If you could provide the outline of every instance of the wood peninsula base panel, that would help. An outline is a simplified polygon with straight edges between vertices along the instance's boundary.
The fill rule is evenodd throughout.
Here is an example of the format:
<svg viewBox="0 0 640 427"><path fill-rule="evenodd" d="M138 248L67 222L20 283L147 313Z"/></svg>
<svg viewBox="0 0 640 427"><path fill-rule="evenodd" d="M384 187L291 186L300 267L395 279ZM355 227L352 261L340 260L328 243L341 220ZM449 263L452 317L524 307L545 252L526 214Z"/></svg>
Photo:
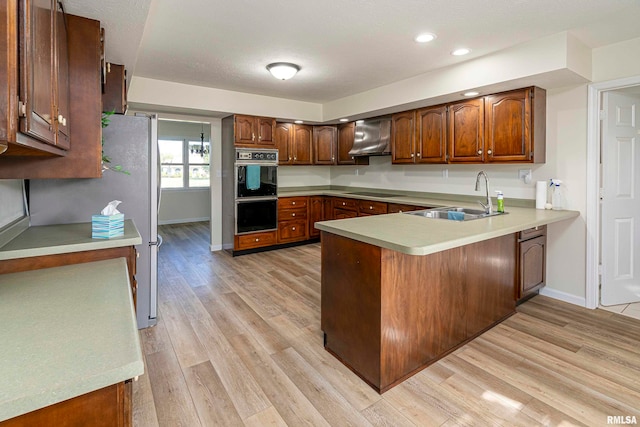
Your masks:
<svg viewBox="0 0 640 427"><path fill-rule="evenodd" d="M515 313L514 289L516 278L516 235L512 234L424 256L409 255L328 233L322 232L321 287L321 327L325 335L325 348L351 369L378 392L383 393L473 338Z"/></svg>
<svg viewBox="0 0 640 427"><path fill-rule="evenodd" d="M61 427L90 426L95 427L132 427L132 385L130 380L106 387L29 413L1 422L0 427L56 426Z"/></svg>

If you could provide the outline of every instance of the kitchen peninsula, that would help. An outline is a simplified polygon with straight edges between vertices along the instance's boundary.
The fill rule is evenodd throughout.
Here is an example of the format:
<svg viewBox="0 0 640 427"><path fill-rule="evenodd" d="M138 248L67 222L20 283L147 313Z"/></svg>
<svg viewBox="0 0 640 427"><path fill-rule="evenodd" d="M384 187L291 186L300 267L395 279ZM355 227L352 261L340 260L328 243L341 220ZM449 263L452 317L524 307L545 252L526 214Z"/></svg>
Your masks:
<svg viewBox="0 0 640 427"><path fill-rule="evenodd" d="M549 211L515 207L508 209L508 214L464 222L422 217L400 213L320 222L315 226L322 231L321 302L321 324L326 348L378 392L383 393L516 312L517 244L520 233L526 230L577 217L578 211Z"/></svg>

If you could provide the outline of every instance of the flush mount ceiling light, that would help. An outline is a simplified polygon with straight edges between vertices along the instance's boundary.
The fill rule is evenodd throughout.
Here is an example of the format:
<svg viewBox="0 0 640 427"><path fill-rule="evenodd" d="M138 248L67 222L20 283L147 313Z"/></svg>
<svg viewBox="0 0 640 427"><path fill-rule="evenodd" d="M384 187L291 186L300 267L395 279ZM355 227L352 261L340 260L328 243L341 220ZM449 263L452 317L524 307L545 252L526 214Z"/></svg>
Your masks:
<svg viewBox="0 0 640 427"><path fill-rule="evenodd" d="M471 91L463 93L463 96L470 97L475 96L479 94L479 92L475 91Z"/></svg>
<svg viewBox="0 0 640 427"><path fill-rule="evenodd" d="M295 120L294 123L296 124L300 124L305 123L301 120Z"/></svg>
<svg viewBox="0 0 640 427"><path fill-rule="evenodd" d="M436 35L431 33L424 33L417 36L416 36L414 40L419 43L425 43L433 41L436 37Z"/></svg>
<svg viewBox="0 0 640 427"><path fill-rule="evenodd" d="M338 120L341 122L347 122L350 120L347 118L342 118Z"/></svg>
<svg viewBox="0 0 640 427"><path fill-rule="evenodd" d="M297 65L292 63L280 62L272 63L266 66L266 69L276 78L280 80L287 80L293 77L301 68Z"/></svg>
<svg viewBox="0 0 640 427"><path fill-rule="evenodd" d="M460 48L451 52L451 55L458 56L466 55L467 54L471 52L471 50L467 48Z"/></svg>

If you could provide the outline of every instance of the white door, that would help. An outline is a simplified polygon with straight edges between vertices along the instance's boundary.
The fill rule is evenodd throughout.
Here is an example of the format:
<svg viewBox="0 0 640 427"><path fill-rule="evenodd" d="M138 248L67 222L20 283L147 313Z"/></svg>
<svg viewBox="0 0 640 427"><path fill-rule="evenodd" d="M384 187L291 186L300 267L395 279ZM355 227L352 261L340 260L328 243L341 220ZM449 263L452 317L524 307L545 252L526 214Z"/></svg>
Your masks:
<svg viewBox="0 0 640 427"><path fill-rule="evenodd" d="M611 91L604 93L603 106L606 116L602 123L602 217L601 258L602 262L601 305L614 305L640 301L640 147L638 143L640 136L640 96Z"/></svg>

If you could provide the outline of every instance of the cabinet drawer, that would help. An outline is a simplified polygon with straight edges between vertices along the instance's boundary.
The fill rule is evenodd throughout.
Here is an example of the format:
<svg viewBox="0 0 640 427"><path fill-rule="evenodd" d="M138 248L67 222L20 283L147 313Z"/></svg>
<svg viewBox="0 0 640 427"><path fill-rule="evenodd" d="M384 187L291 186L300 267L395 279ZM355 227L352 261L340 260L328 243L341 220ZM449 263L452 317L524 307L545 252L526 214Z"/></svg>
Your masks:
<svg viewBox="0 0 640 427"><path fill-rule="evenodd" d="M518 237L519 241L523 241L526 240L540 236L546 235L546 232L547 226L545 225L541 226L539 226L524 230L520 232Z"/></svg>
<svg viewBox="0 0 640 427"><path fill-rule="evenodd" d="M358 215L357 211L353 210L349 210L340 208L341 207L337 207L333 209L333 216L335 220L349 218L353 218L358 216Z"/></svg>
<svg viewBox="0 0 640 427"><path fill-rule="evenodd" d="M389 203L387 209L387 213L399 213L412 211L417 210L428 209L427 207L423 207L419 206L403 204Z"/></svg>
<svg viewBox="0 0 640 427"><path fill-rule="evenodd" d="M379 214L387 214L387 202L382 202L363 200L358 200L358 210L360 214L372 215Z"/></svg>
<svg viewBox="0 0 640 427"><path fill-rule="evenodd" d="M307 224L306 220L290 220L288 221L282 221L278 223L278 241L282 243L303 240L307 240Z"/></svg>
<svg viewBox="0 0 640 427"><path fill-rule="evenodd" d="M277 243L277 235L276 231L271 231L273 232L255 233L240 235L236 235L236 250L240 250L268 246L273 245Z"/></svg>
<svg viewBox="0 0 640 427"><path fill-rule="evenodd" d="M339 208L345 210L350 210L357 211L358 209L358 200L354 199L344 198L334 198L332 202L333 207L335 208Z"/></svg>
<svg viewBox="0 0 640 427"><path fill-rule="evenodd" d="M278 199L278 209L305 208L308 203L308 197L287 197Z"/></svg>
<svg viewBox="0 0 640 427"><path fill-rule="evenodd" d="M295 219L307 219L307 210L306 206L301 208L289 209L284 209L278 208L278 221L283 221Z"/></svg>

